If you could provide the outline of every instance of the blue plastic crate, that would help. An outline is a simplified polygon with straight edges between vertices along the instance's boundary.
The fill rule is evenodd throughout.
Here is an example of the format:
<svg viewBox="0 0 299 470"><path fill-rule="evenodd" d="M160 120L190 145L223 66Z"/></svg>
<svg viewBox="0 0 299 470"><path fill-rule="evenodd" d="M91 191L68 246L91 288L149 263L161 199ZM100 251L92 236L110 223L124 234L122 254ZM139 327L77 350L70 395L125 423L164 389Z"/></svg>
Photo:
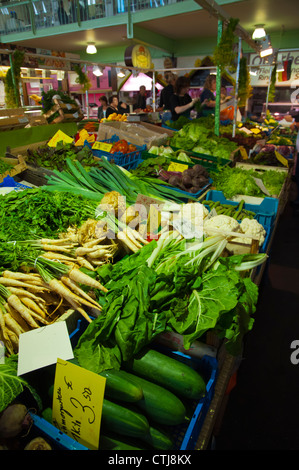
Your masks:
<svg viewBox="0 0 299 470"><path fill-rule="evenodd" d="M190 403L190 407L193 411L192 417L189 423L183 425L173 426L169 426L169 433L172 437L174 441L174 450L194 450L203 424L212 400L214 393L216 381L218 373L218 362L216 358L208 356L205 356L201 359L193 357L177 351L173 351L166 347L155 345L155 349L165 354L186 364L194 369L202 376L206 383L206 394L198 401L194 401Z"/></svg>
<svg viewBox="0 0 299 470"><path fill-rule="evenodd" d="M260 204L253 204L244 202L244 209L255 212L256 216L255 217L262 226L271 228L275 221L277 214L279 202L278 198L265 197ZM226 199L222 191L214 190L210 190L207 194L205 200L218 201L222 204L227 204L235 206L238 206L239 202L233 201Z"/></svg>
<svg viewBox="0 0 299 470"><path fill-rule="evenodd" d="M0 184L0 187L10 187L14 188L15 191L26 189L30 188L30 187L17 182L12 177L8 175L9 176L6 176Z"/></svg>
<svg viewBox="0 0 299 470"><path fill-rule="evenodd" d="M138 165L142 157L142 152L146 150L146 145L140 146L134 144L137 150L126 154L118 152L112 154L108 152L102 150L92 149L92 146L87 141L83 144L87 146L91 149L94 156L100 158L105 157L109 162L113 159L116 165L121 166L127 169L132 169L136 168L138 161ZM113 144L119 141L119 137L117 135L113 135L110 139L104 140L100 142L106 143ZM127 143L130 144L130 142Z"/></svg>
<svg viewBox="0 0 299 470"><path fill-rule="evenodd" d="M54 448L54 450L89 450L88 448L77 442L73 439L64 433L60 431L53 425L47 421L43 418L30 412L30 415L33 421L33 431L38 431L38 434L43 436Z"/></svg>

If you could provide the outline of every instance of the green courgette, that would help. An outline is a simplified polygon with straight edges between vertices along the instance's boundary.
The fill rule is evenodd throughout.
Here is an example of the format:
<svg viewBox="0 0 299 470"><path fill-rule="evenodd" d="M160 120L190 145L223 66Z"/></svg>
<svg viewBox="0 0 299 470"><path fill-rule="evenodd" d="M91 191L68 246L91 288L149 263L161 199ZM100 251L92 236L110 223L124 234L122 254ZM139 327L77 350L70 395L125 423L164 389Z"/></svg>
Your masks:
<svg viewBox="0 0 299 470"><path fill-rule="evenodd" d="M124 367L127 371L144 378L163 387L164 387L181 397L198 400L204 396L206 389L206 385L204 379L196 370L184 363L167 355L153 349L146 349L130 361L124 363Z"/></svg>
<svg viewBox="0 0 299 470"><path fill-rule="evenodd" d="M173 449L174 443L173 445L173 441L169 435L164 431L155 427L151 426L150 427L148 433L143 435L141 438L144 442L148 444L155 449L165 450L169 450Z"/></svg>
<svg viewBox="0 0 299 470"><path fill-rule="evenodd" d="M168 425L177 425L186 421L186 410L184 405L180 399L167 389L150 381L138 376L134 374L129 374L132 381L135 382L142 387L143 394L143 398L136 403L136 407L142 410L149 419L157 423Z"/></svg>
<svg viewBox="0 0 299 470"><path fill-rule="evenodd" d="M131 442L122 437L118 438L113 437L109 435L101 435L100 438L99 445L99 449L102 450L133 450L131 451L140 450L145 450L147 449L140 447L142 446L135 445Z"/></svg>
<svg viewBox="0 0 299 470"><path fill-rule="evenodd" d="M105 395L108 399L117 400L128 402L135 402L141 399L143 395L142 388L137 384L132 382L129 378L129 374L124 371L120 370L107 370L100 373L101 376L106 378Z"/></svg>
<svg viewBox="0 0 299 470"><path fill-rule="evenodd" d="M104 430L106 429L110 432L116 432L119 434L128 436L133 437L139 437L143 434L148 432L149 428L149 424L147 419L143 414L136 410L129 408L129 405L124 406L106 399L104 399L103 402L101 424Z"/></svg>

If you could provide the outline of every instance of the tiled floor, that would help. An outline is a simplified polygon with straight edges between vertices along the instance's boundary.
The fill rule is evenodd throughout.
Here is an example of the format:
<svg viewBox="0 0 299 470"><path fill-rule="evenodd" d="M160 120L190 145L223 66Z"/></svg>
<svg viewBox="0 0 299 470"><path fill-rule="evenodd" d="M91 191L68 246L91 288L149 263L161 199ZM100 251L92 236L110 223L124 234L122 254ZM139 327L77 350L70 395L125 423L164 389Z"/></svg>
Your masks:
<svg viewBox="0 0 299 470"><path fill-rule="evenodd" d="M263 277L253 330L248 334L244 346L243 360L237 374L237 383L230 395L219 432L214 436L213 443L214 450L299 450L299 434L298 430L299 416L299 365L293 364L290 358L293 351L290 344L295 340L299 340L299 216L289 203L280 219L272 246L268 267ZM290 200L294 199L296 188L292 187Z"/></svg>

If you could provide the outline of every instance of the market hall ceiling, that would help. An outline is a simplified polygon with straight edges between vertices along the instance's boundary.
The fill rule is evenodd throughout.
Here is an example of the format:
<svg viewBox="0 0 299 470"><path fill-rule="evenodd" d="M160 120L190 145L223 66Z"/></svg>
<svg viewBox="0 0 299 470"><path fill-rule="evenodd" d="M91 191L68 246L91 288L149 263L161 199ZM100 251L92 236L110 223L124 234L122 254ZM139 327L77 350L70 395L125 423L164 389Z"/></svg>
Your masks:
<svg viewBox="0 0 299 470"><path fill-rule="evenodd" d="M72 26L75 31L58 34L54 34L54 28L46 28L39 30L34 38L28 33L28 37L15 35L1 36L1 42L10 42L28 47L32 47L77 53L84 50L88 41L96 41L98 48L112 48L130 44L135 40L171 53L175 53L179 41L202 41L206 38L217 38L217 19L203 9L194 0L185 0L167 6L140 11L132 14L133 22L132 39L128 38L127 23L127 14L118 15L108 18L96 20L99 26L109 22L109 26L94 27L90 29L83 29L83 24L79 30L77 25L67 25L59 27L59 33L62 28L67 32ZM222 7L231 17L238 18L240 24L250 35L256 24L264 24L267 32L275 38L277 48L295 48L299 32L298 0L246 0L240 1L218 0L218 5ZM86 22L86 27L91 23Z"/></svg>

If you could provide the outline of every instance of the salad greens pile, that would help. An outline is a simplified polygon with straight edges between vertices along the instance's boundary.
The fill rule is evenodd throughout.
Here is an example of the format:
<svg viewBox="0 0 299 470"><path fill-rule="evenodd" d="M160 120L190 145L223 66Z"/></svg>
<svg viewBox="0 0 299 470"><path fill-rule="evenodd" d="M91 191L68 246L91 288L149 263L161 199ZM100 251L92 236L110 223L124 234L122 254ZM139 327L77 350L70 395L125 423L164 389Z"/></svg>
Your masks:
<svg viewBox="0 0 299 470"><path fill-rule="evenodd" d="M171 137L170 141L170 145L177 148L181 148L187 151L191 151L198 153L229 159L232 152L237 149L237 144L224 137L219 137L215 135L213 127L210 125L211 121L206 121L205 118L200 118L187 124L186 124Z"/></svg>
<svg viewBox="0 0 299 470"><path fill-rule="evenodd" d="M242 269L248 269L264 262L267 255L237 255L226 258L219 257L226 243L223 237L212 237L202 242L198 240L188 242L181 237L161 236L158 242L154 240L134 254L121 260L114 265L106 265L97 269L98 276L108 289L108 293L100 295L99 301L102 305L102 314L92 322L81 336L73 353L81 366L97 373L110 368L119 369L122 362L128 360L150 342L160 333L166 331L174 331L184 336L184 346L187 350L193 341L201 337L209 330L216 330L219 336L227 339L227 350L232 354L240 354L243 337L253 326L253 315L258 296L258 289L251 279L242 275Z"/></svg>
<svg viewBox="0 0 299 470"><path fill-rule="evenodd" d="M254 178L261 179L271 196L278 196L280 192L288 172L281 172L274 170L268 170L263 172L259 172L252 169L246 170L241 167L230 167L226 166L219 173L211 173L211 177L213 180L213 186L218 190L223 192L225 197L229 199L239 194L257 197L265 197L266 195L260 188L255 181Z"/></svg>

